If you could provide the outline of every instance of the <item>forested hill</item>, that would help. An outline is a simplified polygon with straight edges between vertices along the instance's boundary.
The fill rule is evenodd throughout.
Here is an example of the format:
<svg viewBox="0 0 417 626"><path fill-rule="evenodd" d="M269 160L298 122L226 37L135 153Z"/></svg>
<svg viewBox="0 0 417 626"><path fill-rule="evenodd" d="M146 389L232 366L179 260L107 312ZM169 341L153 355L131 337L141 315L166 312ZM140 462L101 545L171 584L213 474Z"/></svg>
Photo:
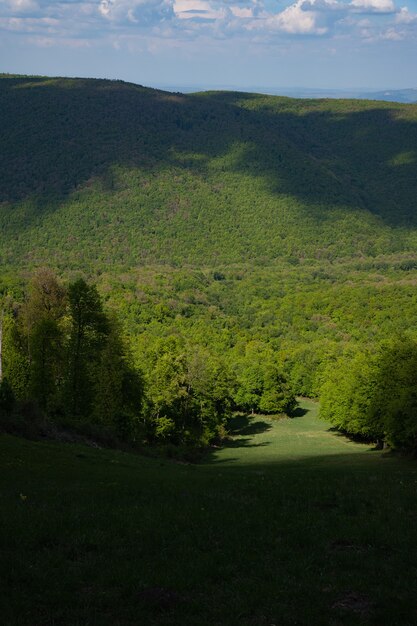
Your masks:
<svg viewBox="0 0 417 626"><path fill-rule="evenodd" d="M222 439L231 410L277 413L294 409L295 395L321 397L322 414L338 428L400 447L417 449L417 405L415 401L417 345L417 105L351 100L310 100L227 92L174 94L117 81L3 76L0 80L0 310L4 328L4 384L0 385L0 413L23 415L27 401L49 419L103 428L134 441L203 446ZM86 329L80 330L80 302L86 308Z"/></svg>
<svg viewBox="0 0 417 626"><path fill-rule="evenodd" d="M3 265L27 267L49 264L58 268L86 270L160 263L206 267L245 261L265 263L277 258L323 259L415 251L417 218L417 106L370 101L340 100L304 100L230 92L216 92L186 95L168 93L118 81L10 76L0 77L0 259Z"/></svg>

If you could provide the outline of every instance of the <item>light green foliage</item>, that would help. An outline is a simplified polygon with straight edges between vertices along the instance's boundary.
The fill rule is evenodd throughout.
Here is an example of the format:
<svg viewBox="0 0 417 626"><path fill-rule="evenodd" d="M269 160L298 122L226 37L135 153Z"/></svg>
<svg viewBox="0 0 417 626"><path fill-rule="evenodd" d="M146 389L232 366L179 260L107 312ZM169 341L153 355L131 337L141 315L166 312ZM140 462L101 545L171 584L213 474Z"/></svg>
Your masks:
<svg viewBox="0 0 417 626"><path fill-rule="evenodd" d="M243 410L267 413L277 413L290 412L296 404L294 394L286 380L272 347L262 342L254 341L246 344L245 354L236 361L237 390L234 398L237 406Z"/></svg>
<svg viewBox="0 0 417 626"><path fill-rule="evenodd" d="M174 337L168 337L167 340L159 341L148 356L146 393L147 399L147 415L149 435L157 438L168 439L176 443L205 445L223 434L225 422L230 413L231 403L231 388L233 381L224 364L220 359L213 356L206 350L195 347L187 347L184 342Z"/></svg>
<svg viewBox="0 0 417 626"><path fill-rule="evenodd" d="M376 391L374 395L374 400L371 410L370 418L382 424L387 442L394 447L406 448L417 451L417 343L409 338L401 337L382 347L377 355L376 364L377 370Z"/></svg>
<svg viewBox="0 0 417 626"><path fill-rule="evenodd" d="M174 438L176 434L176 425L173 419L168 417L160 416L155 419L154 432L157 439L164 440L170 440Z"/></svg>
<svg viewBox="0 0 417 626"><path fill-rule="evenodd" d="M284 376L276 363L271 363L265 366L263 377L263 388L259 403L259 408L262 413L290 413L292 409L296 407L296 401L293 393Z"/></svg>
<svg viewBox="0 0 417 626"><path fill-rule="evenodd" d="M417 343L409 338L403 337L383 343L373 354L360 352L350 357L346 356L329 370L327 380L322 389L321 416L343 431L364 436L376 440L383 440L391 446L412 450L417 449L417 403L416 399L417 381Z"/></svg>
<svg viewBox="0 0 417 626"><path fill-rule="evenodd" d="M379 419L371 419L372 408L375 402L376 391L377 367L375 361L375 355L360 351L350 357L343 357L336 363L330 364L326 375L326 381L322 387L320 415L342 431L376 439L383 438L383 428Z"/></svg>

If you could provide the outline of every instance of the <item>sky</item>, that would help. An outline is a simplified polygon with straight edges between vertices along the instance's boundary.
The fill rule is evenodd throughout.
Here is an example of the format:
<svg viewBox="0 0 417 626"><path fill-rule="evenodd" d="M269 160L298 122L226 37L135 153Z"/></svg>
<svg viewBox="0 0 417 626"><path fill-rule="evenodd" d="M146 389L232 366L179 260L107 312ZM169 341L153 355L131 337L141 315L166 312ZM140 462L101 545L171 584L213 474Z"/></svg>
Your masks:
<svg viewBox="0 0 417 626"><path fill-rule="evenodd" d="M0 72L57 76L80 76L114 78L149 86L203 86L284 88L341 89L358 88L367 90L417 88L417 0L295 0L210 0L0 0Z"/></svg>

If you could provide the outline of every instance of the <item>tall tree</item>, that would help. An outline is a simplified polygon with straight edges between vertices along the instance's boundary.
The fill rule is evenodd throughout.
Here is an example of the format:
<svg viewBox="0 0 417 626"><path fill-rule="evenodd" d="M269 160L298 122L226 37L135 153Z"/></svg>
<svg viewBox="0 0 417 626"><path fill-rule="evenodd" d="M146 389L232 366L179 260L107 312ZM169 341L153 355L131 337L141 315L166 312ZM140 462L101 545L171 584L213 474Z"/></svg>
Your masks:
<svg viewBox="0 0 417 626"><path fill-rule="evenodd" d="M109 325L108 320L104 312L101 300L95 285L89 285L81 278L69 285L68 294L70 317L70 333L68 353L68 377L67 384L68 408L73 417L78 417L87 415L91 412L93 399L93 371L98 362L101 350L105 344L106 338L109 332Z"/></svg>
<svg viewBox="0 0 417 626"><path fill-rule="evenodd" d="M122 336L121 330L115 319L110 319L109 324L109 332L100 353L94 376L94 402L93 413L95 421L115 431L120 435L131 438L136 436L143 399L143 382L142 377L138 370L133 367L128 348Z"/></svg>
<svg viewBox="0 0 417 626"><path fill-rule="evenodd" d="M28 297L22 308L20 316L27 339L27 348L30 371L29 382L29 395L43 410L52 411L57 409L60 402L60 396L64 374L63 370L64 338L64 317L66 309L66 292L53 273L47 269L42 269L35 274L30 283Z"/></svg>

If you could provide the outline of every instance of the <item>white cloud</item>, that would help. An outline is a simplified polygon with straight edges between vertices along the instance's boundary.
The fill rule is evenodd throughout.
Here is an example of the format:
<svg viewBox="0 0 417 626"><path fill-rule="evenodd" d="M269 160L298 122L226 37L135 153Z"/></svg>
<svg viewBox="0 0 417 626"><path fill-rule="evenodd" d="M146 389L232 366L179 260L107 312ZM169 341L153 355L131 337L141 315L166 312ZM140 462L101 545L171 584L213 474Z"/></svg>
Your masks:
<svg viewBox="0 0 417 626"><path fill-rule="evenodd" d="M154 23L173 16L173 7L172 0L100 0L98 10L100 15L109 20L117 23L147 24Z"/></svg>
<svg viewBox="0 0 417 626"><path fill-rule="evenodd" d="M91 42L87 40L83 39L75 38L66 38L60 37L59 42L61 46L68 48L80 49L81 48L87 48L91 47ZM29 43L41 48L47 48L56 46L56 37L34 36L28 38Z"/></svg>
<svg viewBox="0 0 417 626"><path fill-rule="evenodd" d="M174 13L179 19L207 19L214 20L224 18L226 14L225 9L214 8L210 2L203 0L175 0L173 7Z"/></svg>
<svg viewBox="0 0 417 626"><path fill-rule="evenodd" d="M417 14L411 14L407 7L402 7L398 13L397 12L395 20L397 24L411 24L417 22Z"/></svg>
<svg viewBox="0 0 417 626"><path fill-rule="evenodd" d="M282 32L291 35L310 35L321 36L327 34L330 30L333 24L342 18L346 12L346 5L336 0L297 0L296 2L279 13L266 17L265 24L268 29Z"/></svg>
<svg viewBox="0 0 417 626"><path fill-rule="evenodd" d="M28 12L32 12L38 9L39 7L38 3L34 0L5 0L5 4L11 12L22 13Z"/></svg>
<svg viewBox="0 0 417 626"><path fill-rule="evenodd" d="M405 33L401 31L396 30L396 29L391 27L381 33L380 38L383 39L391 41L399 41L404 39L405 35Z"/></svg>
<svg viewBox="0 0 417 626"><path fill-rule="evenodd" d="M231 13L236 17L241 18L253 18L254 16L254 8L250 7L245 7L231 6L230 9Z"/></svg>
<svg viewBox="0 0 417 626"><path fill-rule="evenodd" d="M297 2L283 10L282 12L270 17L266 21L267 27L274 30L282 31L289 34L303 34L322 35L327 32L327 27L318 25L318 17L317 12L305 8L306 4L305 0L297 0Z"/></svg>
<svg viewBox="0 0 417 626"><path fill-rule="evenodd" d="M8 17L4 18L0 18L0 27L12 31L22 33L32 33L41 31L51 33L59 33L59 21L52 18L35 18Z"/></svg>
<svg viewBox="0 0 417 626"><path fill-rule="evenodd" d="M396 9L393 0L353 0L349 5L360 12L393 13L397 10Z"/></svg>
<svg viewBox="0 0 417 626"><path fill-rule="evenodd" d="M109 0L101 0L99 7L99 11L103 16L107 17L111 14L112 4Z"/></svg>
<svg viewBox="0 0 417 626"><path fill-rule="evenodd" d="M155 46L157 41L171 41L227 39L237 38L258 43L306 37L349 38L364 39L369 42L385 39L393 42L415 36L417 17L406 7L397 10L393 0L297 0L278 11L268 0L0 0L0 27L7 31L36 34L31 41L38 41L38 45L50 45L55 36L57 45L66 42L73 46L78 38L85 45L101 39L118 46L134 46L133 41L151 37Z"/></svg>

